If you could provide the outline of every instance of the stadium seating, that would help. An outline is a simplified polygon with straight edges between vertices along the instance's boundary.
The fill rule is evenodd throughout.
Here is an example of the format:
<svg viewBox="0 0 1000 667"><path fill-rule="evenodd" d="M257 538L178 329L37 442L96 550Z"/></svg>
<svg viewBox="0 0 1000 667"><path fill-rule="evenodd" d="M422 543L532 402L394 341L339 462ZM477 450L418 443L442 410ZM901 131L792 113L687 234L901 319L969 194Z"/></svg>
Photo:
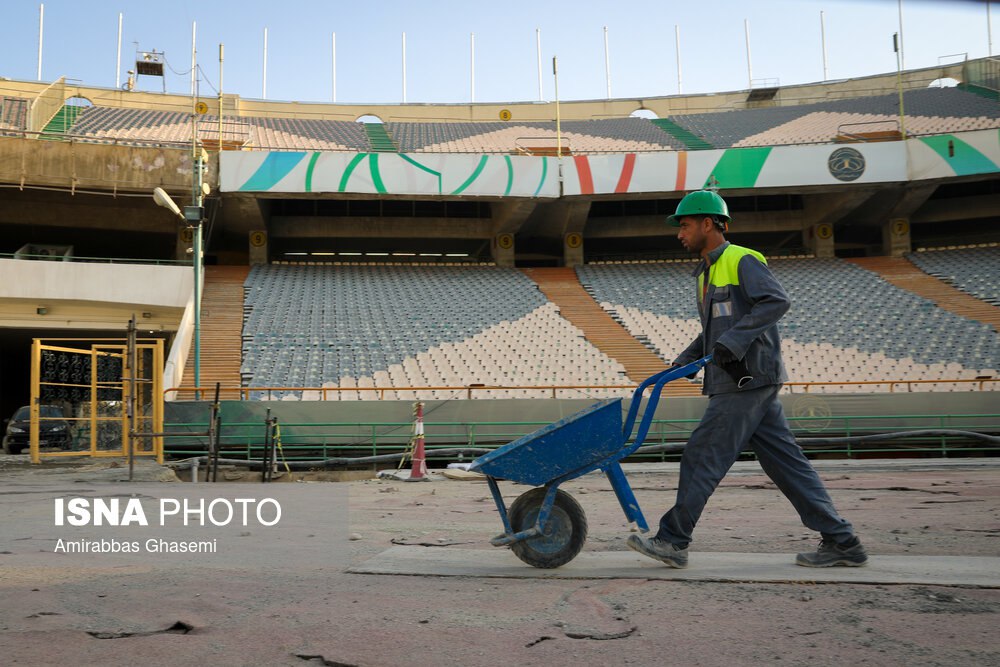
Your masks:
<svg viewBox="0 0 1000 667"><path fill-rule="evenodd" d="M873 273L837 259L779 259L769 264L792 298L792 308L781 322L784 355L791 381L844 382L903 380L969 379L982 375L996 376L1000 363L1000 340L990 326L954 315L919 297L891 285ZM591 265L577 269L581 281L604 308L616 316L634 336L648 339L666 361L672 361L699 333L692 278L693 262ZM962 389L961 385L914 385L915 389ZM849 386L830 390L853 390Z"/></svg>
<svg viewBox="0 0 1000 667"><path fill-rule="evenodd" d="M539 143L554 146L557 135L555 122L508 123L500 122L463 122L435 123L398 122L386 124L388 131L397 141L402 152L512 153L521 148L537 147ZM671 150L684 148L682 143L641 117L582 121L566 121L561 124L564 144L574 152L586 153Z"/></svg>
<svg viewBox="0 0 1000 667"><path fill-rule="evenodd" d="M0 135L5 134L1 131L5 129L18 130L23 130L27 128L27 120L29 105L29 100L23 98L8 96L0 96Z"/></svg>
<svg viewBox="0 0 1000 667"><path fill-rule="evenodd" d="M1000 245L989 247L937 250L907 254L908 259L925 272L975 297L995 306L1000 306Z"/></svg>
<svg viewBox="0 0 1000 667"><path fill-rule="evenodd" d="M879 95L796 106L740 110L718 113L709 113L672 116L671 121L717 148L783 145L809 143L827 143L833 141L844 124L856 131L864 128L857 123L893 123L899 119L899 95ZM928 88L904 92L904 105L907 134L926 134L996 128L1000 126L1000 107L993 101L958 88Z"/></svg>
<svg viewBox="0 0 1000 667"><path fill-rule="evenodd" d="M450 267L273 265L254 267L245 282L245 310L242 378L248 387L292 387L391 388L384 398L451 398L455 391L427 390L416 393L392 388L459 386L474 384L509 386L599 384L630 384L623 367L592 346L540 293L534 283L517 270L493 267ZM517 389L473 393L473 397L508 398L552 396L552 390ZM374 399L380 396L374 391L329 392L328 399ZM253 392L253 398L299 398L300 392ZM587 396L602 396L617 390L591 390ZM564 390L558 396L580 397L579 390Z"/></svg>
<svg viewBox="0 0 1000 667"><path fill-rule="evenodd" d="M302 150L369 151L370 147L363 127L355 122L287 118L223 117L223 141L235 142L266 150ZM115 108L94 106L82 112L68 133L80 139L156 142L171 143L190 143L192 131L190 114L178 112ZM199 136L213 138L218 124L218 116L204 115L199 120Z"/></svg>
<svg viewBox="0 0 1000 667"><path fill-rule="evenodd" d="M589 120L569 120L561 123L563 146L573 153L631 152L762 146L833 142L839 135L875 130L898 130L898 95L880 95L794 106L682 115L652 121L637 117ZM389 122L373 135L359 122L337 120L233 116L223 120L223 142L267 150L313 150L350 151L397 150L404 152L467 153L515 153L556 147L556 122ZM68 133L86 141L186 143L191 139L190 113L95 106L83 110ZM906 131L915 135L995 128L1000 127L1000 110L994 101L958 88L928 88L905 92ZM25 124L27 101L4 97L0 126L19 128ZM202 128L213 128L218 122L217 117L201 116ZM211 131L199 133L211 138Z"/></svg>

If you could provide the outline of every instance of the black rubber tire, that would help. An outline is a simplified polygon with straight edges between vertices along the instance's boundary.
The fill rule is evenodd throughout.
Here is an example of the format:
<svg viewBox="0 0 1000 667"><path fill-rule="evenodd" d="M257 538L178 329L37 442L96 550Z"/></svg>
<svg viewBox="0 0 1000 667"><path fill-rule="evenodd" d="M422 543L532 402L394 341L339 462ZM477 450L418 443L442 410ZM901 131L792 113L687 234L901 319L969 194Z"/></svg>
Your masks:
<svg viewBox="0 0 1000 667"><path fill-rule="evenodd" d="M514 543L511 548L515 555L524 562L534 567L546 569L557 568L571 561L581 550L586 539L588 527L586 516L580 504L569 494L561 490L557 490L553 508L549 515L547 534ZM509 516L513 532L519 532L533 527L547 490L544 486L523 493L511 505Z"/></svg>

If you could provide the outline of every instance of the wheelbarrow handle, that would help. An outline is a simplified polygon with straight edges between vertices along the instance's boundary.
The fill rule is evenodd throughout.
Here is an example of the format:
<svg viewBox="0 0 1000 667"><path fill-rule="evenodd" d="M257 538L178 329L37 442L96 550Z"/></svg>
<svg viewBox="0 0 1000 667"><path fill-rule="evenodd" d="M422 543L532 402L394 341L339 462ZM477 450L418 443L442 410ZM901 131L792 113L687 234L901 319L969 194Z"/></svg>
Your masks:
<svg viewBox="0 0 1000 667"><path fill-rule="evenodd" d="M651 376L642 382L634 392L625 423L623 429L623 442L627 442L634 426L642 396L647 387L654 385L648 401L634 442L620 458L630 455L641 446L646 436L654 414L664 385L674 380L696 373L712 360L712 355L709 355L683 366L672 367Z"/></svg>

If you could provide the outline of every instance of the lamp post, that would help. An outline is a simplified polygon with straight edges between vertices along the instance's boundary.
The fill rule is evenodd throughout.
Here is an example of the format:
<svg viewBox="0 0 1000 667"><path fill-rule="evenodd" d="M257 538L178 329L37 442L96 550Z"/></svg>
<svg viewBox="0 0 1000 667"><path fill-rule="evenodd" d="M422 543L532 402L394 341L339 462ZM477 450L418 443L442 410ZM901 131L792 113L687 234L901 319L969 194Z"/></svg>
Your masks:
<svg viewBox="0 0 1000 667"><path fill-rule="evenodd" d="M202 181L203 168L207 155L202 149L194 166L197 187L193 205L184 207L183 211L162 188L156 187L153 192L153 197L156 204L169 210L193 229L194 308L194 375L195 399L200 400L199 388L201 384L200 372L201 340L201 295L202 265L202 233L204 214L203 200L204 188Z"/></svg>

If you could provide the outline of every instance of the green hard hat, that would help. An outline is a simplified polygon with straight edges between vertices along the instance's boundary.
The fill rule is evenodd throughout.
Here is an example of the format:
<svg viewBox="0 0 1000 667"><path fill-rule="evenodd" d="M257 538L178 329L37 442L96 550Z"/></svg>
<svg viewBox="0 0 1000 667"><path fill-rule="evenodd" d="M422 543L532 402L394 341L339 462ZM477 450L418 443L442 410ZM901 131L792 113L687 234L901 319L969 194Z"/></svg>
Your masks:
<svg viewBox="0 0 1000 667"><path fill-rule="evenodd" d="M695 215L712 215L716 216L725 222L729 222L730 218L727 205L723 198L715 192L708 190L698 190L688 194L680 201L674 214L667 217L667 224L679 227L679 218Z"/></svg>

